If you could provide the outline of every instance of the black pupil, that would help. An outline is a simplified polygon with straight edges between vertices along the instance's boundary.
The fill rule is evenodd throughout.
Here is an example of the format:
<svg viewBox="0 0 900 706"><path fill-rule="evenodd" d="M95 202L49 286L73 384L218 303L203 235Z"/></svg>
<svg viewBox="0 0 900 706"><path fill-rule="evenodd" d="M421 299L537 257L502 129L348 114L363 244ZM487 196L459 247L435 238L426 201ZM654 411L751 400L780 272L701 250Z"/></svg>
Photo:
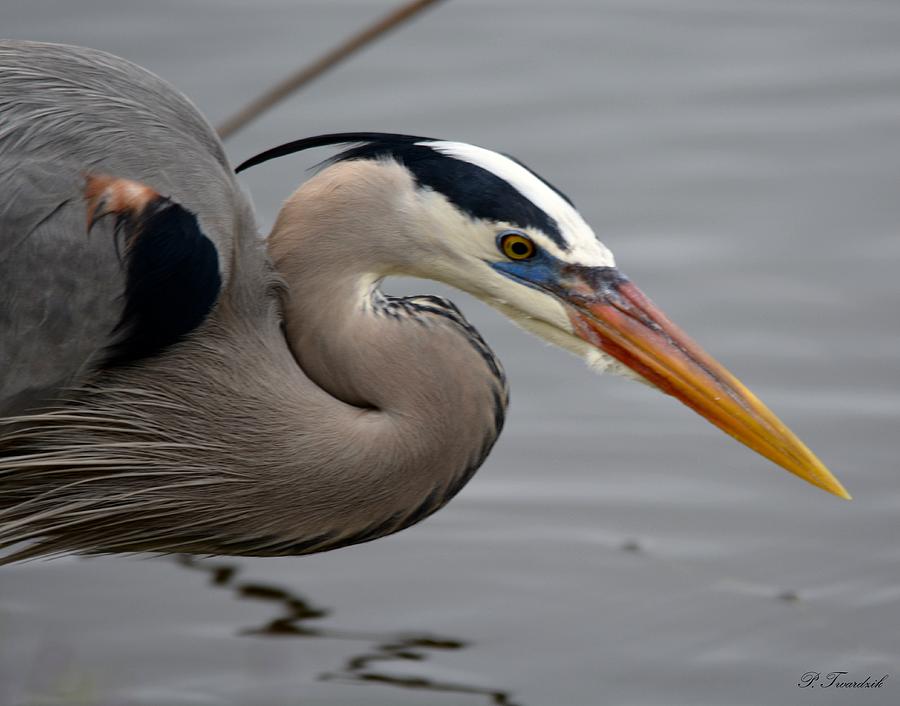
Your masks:
<svg viewBox="0 0 900 706"><path fill-rule="evenodd" d="M511 244L511 250L515 255L523 256L527 255L530 251L528 244L522 241L517 241Z"/></svg>

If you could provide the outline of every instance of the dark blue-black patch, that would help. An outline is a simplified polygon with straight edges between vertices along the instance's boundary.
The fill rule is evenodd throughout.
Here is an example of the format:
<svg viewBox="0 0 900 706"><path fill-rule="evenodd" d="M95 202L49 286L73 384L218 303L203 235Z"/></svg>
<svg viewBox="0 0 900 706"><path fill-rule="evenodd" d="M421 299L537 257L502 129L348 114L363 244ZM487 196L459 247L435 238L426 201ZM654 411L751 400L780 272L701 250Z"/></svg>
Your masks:
<svg viewBox="0 0 900 706"><path fill-rule="evenodd" d="M195 215L178 204L161 197L152 201L140 214L124 214L117 216L117 238L123 238L129 245L125 255L126 277L124 309L115 330L119 340L108 348L104 367L122 366L155 355L183 338L203 322L216 303L221 287L217 249L201 230Z"/></svg>
<svg viewBox="0 0 900 706"><path fill-rule="evenodd" d="M569 248L555 219L524 196L506 181L485 169L442 153L418 142L435 141L431 138L385 133L340 133L297 140L268 150L247 160L237 167L238 172L272 159L316 147L339 144L360 143L323 162L325 164L358 159L393 159L409 169L419 187L429 188L443 195L457 207L475 218L512 223L521 228L535 228L542 231L564 250ZM529 169L531 173L571 204L570 200L560 191Z"/></svg>

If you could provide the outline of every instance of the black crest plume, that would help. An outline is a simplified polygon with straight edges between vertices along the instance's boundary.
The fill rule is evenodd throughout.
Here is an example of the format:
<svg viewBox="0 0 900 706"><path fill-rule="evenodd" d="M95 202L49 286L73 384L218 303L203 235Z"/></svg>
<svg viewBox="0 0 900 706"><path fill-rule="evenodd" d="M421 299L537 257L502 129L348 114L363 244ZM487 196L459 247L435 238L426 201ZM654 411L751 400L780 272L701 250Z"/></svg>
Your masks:
<svg viewBox="0 0 900 706"><path fill-rule="evenodd" d="M526 197L507 181L487 169L443 153L426 143L439 141L431 138L389 133L358 132L326 134L292 141L265 151L241 163L234 171L239 172L276 158L323 146L356 144L325 161L323 165L357 159L392 159L409 169L419 188L428 188L443 195L458 208L476 219L510 223L522 228L536 228L544 233L565 250L570 249L555 219ZM571 203L565 195L532 171L532 174Z"/></svg>
<svg viewBox="0 0 900 706"><path fill-rule="evenodd" d="M432 138L390 133L370 132L347 132L326 134L295 140L266 150L244 161L234 170L237 173L271 160L310 149L328 146L357 143L361 146L376 145L382 145L386 154L391 147L412 146L419 142L436 140ZM327 161L341 161L340 156Z"/></svg>

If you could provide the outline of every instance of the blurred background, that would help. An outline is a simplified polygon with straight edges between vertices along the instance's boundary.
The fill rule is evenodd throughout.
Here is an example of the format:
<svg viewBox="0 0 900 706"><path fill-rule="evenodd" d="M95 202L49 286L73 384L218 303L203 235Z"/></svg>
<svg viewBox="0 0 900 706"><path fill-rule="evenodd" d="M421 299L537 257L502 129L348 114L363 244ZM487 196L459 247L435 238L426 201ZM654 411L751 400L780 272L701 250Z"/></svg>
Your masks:
<svg viewBox="0 0 900 706"><path fill-rule="evenodd" d="M514 154L569 194L627 272L669 315L733 370L821 456L856 498L844 503L773 467L664 395L625 380L592 376L578 360L540 344L479 303L426 282L394 282L392 291L450 294L504 360L513 393L506 429L489 461L454 502L426 522L393 537L323 555L275 560L65 559L0 568L0 704L320 706L506 706L900 704L900 316L900 5L890 0L685 0L447 0L264 116L226 144L234 162L280 142L328 131L383 130L462 140ZM8 37L84 44L127 57L175 83L216 124L273 82L394 6L389 2L334 0L5 0L0 8L0 33ZM246 174L263 230L320 153L267 164ZM879 690L798 689L803 672L837 670L857 679L890 675Z"/></svg>

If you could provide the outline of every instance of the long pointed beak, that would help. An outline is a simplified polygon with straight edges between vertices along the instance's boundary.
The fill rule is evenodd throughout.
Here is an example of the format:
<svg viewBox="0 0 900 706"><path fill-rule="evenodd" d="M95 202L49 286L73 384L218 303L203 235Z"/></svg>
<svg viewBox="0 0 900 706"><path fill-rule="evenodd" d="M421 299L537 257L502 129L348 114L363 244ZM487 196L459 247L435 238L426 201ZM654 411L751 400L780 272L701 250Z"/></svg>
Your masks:
<svg viewBox="0 0 900 706"><path fill-rule="evenodd" d="M673 396L737 440L799 477L841 498L850 499L850 495L817 457L743 384L675 325L633 284L616 269L604 267L568 269L564 276L565 292L555 292L566 303L570 319L577 335L621 362L663 391Z"/></svg>

